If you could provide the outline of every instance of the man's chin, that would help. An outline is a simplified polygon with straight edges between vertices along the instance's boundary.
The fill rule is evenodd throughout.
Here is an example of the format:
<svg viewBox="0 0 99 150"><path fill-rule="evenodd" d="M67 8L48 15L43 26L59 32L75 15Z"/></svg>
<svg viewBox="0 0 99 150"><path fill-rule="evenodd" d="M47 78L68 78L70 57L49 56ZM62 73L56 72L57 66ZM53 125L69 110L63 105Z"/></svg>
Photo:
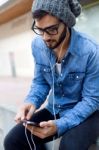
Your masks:
<svg viewBox="0 0 99 150"><path fill-rule="evenodd" d="M58 42L49 43L45 42L46 46L51 49L55 49L61 44L60 41Z"/></svg>
<svg viewBox="0 0 99 150"><path fill-rule="evenodd" d="M47 47L50 49L54 49L58 46L56 45L51 45L46 43Z"/></svg>
<svg viewBox="0 0 99 150"><path fill-rule="evenodd" d="M51 43L44 41L46 45L49 49L54 49L55 46L56 48L56 46L55 42L51 42Z"/></svg>

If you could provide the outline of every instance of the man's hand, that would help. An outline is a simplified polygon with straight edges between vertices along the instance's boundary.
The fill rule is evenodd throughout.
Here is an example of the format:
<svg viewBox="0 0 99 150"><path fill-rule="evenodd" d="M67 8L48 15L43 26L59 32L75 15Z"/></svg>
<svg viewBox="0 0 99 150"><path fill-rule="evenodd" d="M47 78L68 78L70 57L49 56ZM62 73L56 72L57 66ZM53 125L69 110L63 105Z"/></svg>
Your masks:
<svg viewBox="0 0 99 150"><path fill-rule="evenodd" d="M38 125L40 125L40 127L30 126L31 125L26 125L26 128L34 135L42 139L46 138L53 135L57 132L57 128L55 124L54 124L52 120L46 122L42 122Z"/></svg>
<svg viewBox="0 0 99 150"><path fill-rule="evenodd" d="M18 123L19 123L23 120L25 119L28 120L31 118L35 110L35 106L32 104L28 103L24 103L19 109L18 112L15 117L15 121Z"/></svg>

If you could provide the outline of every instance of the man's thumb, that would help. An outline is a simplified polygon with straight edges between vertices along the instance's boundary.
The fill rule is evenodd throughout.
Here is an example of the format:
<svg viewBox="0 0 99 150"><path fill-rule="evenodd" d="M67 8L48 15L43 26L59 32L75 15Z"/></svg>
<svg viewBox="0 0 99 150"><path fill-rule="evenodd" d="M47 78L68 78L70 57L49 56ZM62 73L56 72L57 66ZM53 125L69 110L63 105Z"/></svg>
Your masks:
<svg viewBox="0 0 99 150"><path fill-rule="evenodd" d="M32 116L35 110L34 107L31 107L27 114L26 119L29 120Z"/></svg>

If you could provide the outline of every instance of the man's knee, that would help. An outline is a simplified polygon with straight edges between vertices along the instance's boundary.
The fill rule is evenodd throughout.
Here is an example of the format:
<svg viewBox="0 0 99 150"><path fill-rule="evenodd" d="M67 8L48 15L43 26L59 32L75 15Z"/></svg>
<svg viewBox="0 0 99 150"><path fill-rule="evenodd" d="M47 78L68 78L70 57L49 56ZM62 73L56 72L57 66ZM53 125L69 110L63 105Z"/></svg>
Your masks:
<svg viewBox="0 0 99 150"><path fill-rule="evenodd" d="M74 146L72 145L74 145L70 138L66 137L68 136L63 136L60 142L59 149L60 150L66 150L64 149L70 150L74 150ZM71 145L70 143L71 140Z"/></svg>
<svg viewBox="0 0 99 150"><path fill-rule="evenodd" d="M75 132L71 132L73 131L71 129L70 131L64 134L60 142L59 150L64 150L62 149L66 150L64 149L71 150L85 150L88 143L87 144L83 141L85 140L81 138L83 137L81 137Z"/></svg>
<svg viewBox="0 0 99 150"><path fill-rule="evenodd" d="M19 142L21 145L21 139L25 139L23 138L24 136L24 134L22 138L22 131L20 130L24 130L23 129L22 125L17 125L12 129L11 129L4 139L4 146L5 150L10 150L14 149L15 145L17 147L19 147Z"/></svg>
<svg viewBox="0 0 99 150"><path fill-rule="evenodd" d="M11 150L12 148L12 143L13 143L15 138L10 135L10 133L8 133L4 139L4 149L7 150L7 149Z"/></svg>
<svg viewBox="0 0 99 150"><path fill-rule="evenodd" d="M80 148L78 142L75 142L75 140L68 138L70 137L63 136L60 142L59 150L66 150L64 149L69 150L82 150L81 147ZM83 148L83 150L84 150L84 149Z"/></svg>

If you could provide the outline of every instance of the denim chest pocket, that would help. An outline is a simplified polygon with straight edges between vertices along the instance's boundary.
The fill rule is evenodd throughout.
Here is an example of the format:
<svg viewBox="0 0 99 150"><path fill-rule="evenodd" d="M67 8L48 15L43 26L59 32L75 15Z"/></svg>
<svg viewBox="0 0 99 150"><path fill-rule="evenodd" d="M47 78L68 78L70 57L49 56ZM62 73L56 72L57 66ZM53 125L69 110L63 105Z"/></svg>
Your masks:
<svg viewBox="0 0 99 150"><path fill-rule="evenodd" d="M42 66L41 69L43 75L46 81L51 85L52 83L52 77L51 68L47 66Z"/></svg>
<svg viewBox="0 0 99 150"><path fill-rule="evenodd" d="M42 67L42 72L45 73L51 73L51 69L48 67Z"/></svg>
<svg viewBox="0 0 99 150"><path fill-rule="evenodd" d="M64 92L64 96L65 94L68 98L73 99L79 99L79 97L80 97L83 86L83 85L85 74L84 72L70 72L65 79L64 84L63 90Z"/></svg>
<svg viewBox="0 0 99 150"><path fill-rule="evenodd" d="M76 81L80 81L83 80L83 79L85 75L84 71L83 73L81 72L70 72L67 77L68 80Z"/></svg>

